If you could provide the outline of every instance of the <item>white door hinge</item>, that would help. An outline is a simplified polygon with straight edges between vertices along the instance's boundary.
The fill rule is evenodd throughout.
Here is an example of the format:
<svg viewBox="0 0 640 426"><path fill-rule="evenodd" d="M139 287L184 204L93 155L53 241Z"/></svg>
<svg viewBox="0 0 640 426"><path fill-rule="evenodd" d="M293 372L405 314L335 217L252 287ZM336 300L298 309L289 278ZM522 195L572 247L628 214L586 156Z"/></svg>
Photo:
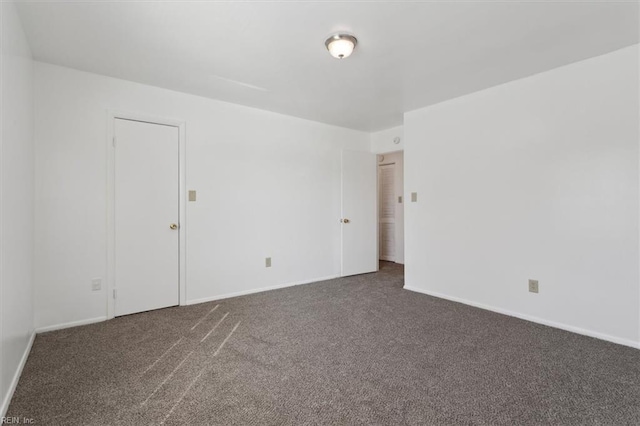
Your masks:
<svg viewBox="0 0 640 426"><path fill-rule="evenodd" d="M112 139L112 144L114 148L116 145L116 139L114 136Z"/></svg>
<svg viewBox="0 0 640 426"><path fill-rule="evenodd" d="M117 297L117 289L113 289L113 298L116 299Z"/></svg>

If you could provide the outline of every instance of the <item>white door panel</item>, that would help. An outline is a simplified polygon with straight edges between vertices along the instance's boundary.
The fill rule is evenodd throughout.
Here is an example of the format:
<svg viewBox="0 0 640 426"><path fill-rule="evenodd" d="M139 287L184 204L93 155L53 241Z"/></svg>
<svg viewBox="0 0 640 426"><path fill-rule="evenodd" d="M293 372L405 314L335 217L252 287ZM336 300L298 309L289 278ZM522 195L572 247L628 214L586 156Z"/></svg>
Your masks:
<svg viewBox="0 0 640 426"><path fill-rule="evenodd" d="M370 153L344 150L342 156L342 276L374 272L378 270L377 219L377 197L376 156Z"/></svg>
<svg viewBox="0 0 640 426"><path fill-rule="evenodd" d="M179 131L177 127L120 119L115 119L115 199L114 203L115 223L115 285L116 291L115 316L179 305L179 229L171 229L170 224L179 224Z"/></svg>

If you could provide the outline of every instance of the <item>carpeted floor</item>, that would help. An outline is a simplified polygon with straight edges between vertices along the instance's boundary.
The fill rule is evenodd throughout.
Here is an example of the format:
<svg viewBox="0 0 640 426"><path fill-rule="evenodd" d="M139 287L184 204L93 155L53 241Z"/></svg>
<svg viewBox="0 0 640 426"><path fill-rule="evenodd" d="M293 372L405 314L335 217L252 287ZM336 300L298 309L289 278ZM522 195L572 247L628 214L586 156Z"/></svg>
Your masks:
<svg viewBox="0 0 640 426"><path fill-rule="evenodd" d="M379 273L327 281L187 307L171 308L114 319L107 322L38 335L7 415L32 418L37 425L184 425L415 424L508 425L573 424L640 425L640 351L412 292L402 289L403 271L399 265L384 263Z"/></svg>

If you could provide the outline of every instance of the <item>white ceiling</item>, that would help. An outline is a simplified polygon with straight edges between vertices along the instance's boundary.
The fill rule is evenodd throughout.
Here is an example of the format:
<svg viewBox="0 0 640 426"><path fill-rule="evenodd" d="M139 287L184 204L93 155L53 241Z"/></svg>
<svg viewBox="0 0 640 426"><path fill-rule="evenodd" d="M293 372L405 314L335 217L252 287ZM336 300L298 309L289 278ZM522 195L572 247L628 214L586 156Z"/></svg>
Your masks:
<svg viewBox="0 0 640 426"><path fill-rule="evenodd" d="M638 2L480 2L201 2L93 2L22 2L18 9L34 55L37 60L351 128L373 132L401 124L404 112L638 43ZM359 45L349 60L333 59L324 48L324 40L332 31L348 31L358 36Z"/></svg>

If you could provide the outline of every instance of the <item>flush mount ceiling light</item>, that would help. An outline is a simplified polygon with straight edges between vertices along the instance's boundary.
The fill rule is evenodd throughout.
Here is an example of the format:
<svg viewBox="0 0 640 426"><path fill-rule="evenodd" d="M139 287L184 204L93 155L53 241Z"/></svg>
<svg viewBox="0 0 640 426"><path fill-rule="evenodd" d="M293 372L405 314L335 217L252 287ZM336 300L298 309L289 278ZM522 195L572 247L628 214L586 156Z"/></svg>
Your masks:
<svg viewBox="0 0 640 426"><path fill-rule="evenodd" d="M349 57L352 53L354 49L357 44L357 40L354 36L347 34L334 34L325 41L325 45L330 54L335 58L339 59L343 59Z"/></svg>

